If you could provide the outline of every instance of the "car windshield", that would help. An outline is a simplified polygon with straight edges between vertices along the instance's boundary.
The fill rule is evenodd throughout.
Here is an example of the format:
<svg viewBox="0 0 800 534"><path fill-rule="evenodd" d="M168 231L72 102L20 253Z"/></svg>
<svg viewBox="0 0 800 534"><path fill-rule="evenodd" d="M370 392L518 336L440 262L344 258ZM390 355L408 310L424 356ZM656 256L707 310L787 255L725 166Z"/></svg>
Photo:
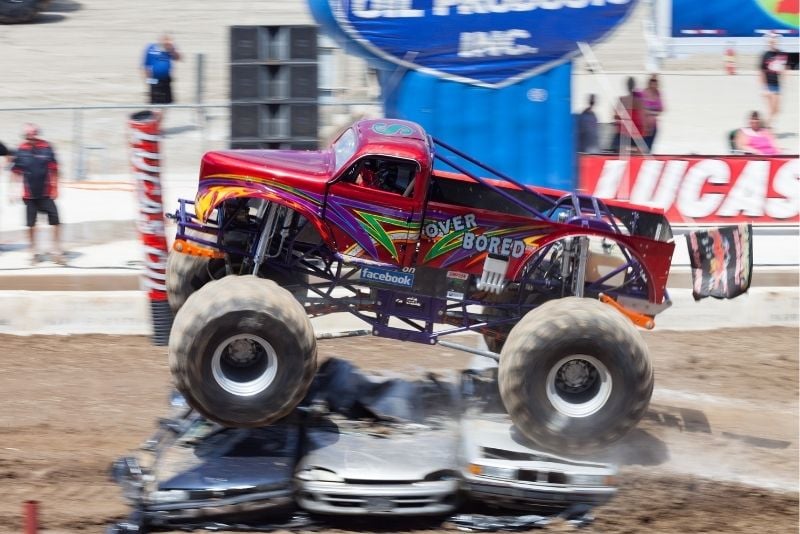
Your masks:
<svg viewBox="0 0 800 534"><path fill-rule="evenodd" d="M356 136L354 131L351 127L343 133L333 144L333 151L335 163L335 168L334 172L338 172L341 167L354 155L356 148Z"/></svg>

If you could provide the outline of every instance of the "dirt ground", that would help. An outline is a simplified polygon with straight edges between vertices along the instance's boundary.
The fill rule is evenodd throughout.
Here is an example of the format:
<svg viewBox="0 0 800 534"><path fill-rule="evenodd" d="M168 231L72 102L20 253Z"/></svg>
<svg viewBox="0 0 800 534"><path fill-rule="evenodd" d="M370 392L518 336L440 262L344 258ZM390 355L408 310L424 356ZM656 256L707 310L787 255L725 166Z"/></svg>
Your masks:
<svg viewBox="0 0 800 534"><path fill-rule="evenodd" d="M627 533L648 532L795 533L798 529L798 330L793 328L765 328L761 329L646 333L656 369L656 388L650 410L641 425L612 452L622 471L619 496L595 511L596 521L580 532ZM103 532L105 524L128 514L119 491L106 477L110 461L137 446L153 431L155 418L164 414L170 385L165 348L153 348L145 337L92 336L60 337L0 337L0 534L20 532L22 502L33 499L40 501L41 530L48 533ZM443 371L468 367L473 357L448 349L365 338L321 341L320 357L345 356L367 370L417 372L427 369ZM353 530L430 532L455 528L425 521L408 525L380 521L351 527L337 525L336 531ZM556 523L539 532L576 532L572 525Z"/></svg>

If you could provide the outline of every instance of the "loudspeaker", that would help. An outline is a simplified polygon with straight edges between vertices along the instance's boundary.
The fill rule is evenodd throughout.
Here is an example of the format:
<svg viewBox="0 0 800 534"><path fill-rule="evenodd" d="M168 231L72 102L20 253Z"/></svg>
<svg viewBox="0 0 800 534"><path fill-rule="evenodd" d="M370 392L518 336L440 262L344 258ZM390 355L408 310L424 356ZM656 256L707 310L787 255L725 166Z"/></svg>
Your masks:
<svg viewBox="0 0 800 534"><path fill-rule="evenodd" d="M317 28L313 26L232 26L230 30L230 47L231 147L266 148L286 148L285 145L317 148L319 112L317 100L319 96L317 52Z"/></svg>

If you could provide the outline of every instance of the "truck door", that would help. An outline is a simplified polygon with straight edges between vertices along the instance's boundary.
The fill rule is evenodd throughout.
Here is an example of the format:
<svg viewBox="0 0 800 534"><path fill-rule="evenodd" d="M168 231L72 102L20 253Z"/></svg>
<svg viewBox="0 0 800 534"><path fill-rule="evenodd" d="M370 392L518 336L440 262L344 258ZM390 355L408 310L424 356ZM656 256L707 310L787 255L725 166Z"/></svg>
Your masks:
<svg viewBox="0 0 800 534"><path fill-rule="evenodd" d="M334 230L338 251L344 255L394 264L400 266L410 266L419 236L422 213L421 204L424 196L418 189L421 173L419 164L412 160L379 156L365 156L356 161L341 174L328 188L324 216Z"/></svg>

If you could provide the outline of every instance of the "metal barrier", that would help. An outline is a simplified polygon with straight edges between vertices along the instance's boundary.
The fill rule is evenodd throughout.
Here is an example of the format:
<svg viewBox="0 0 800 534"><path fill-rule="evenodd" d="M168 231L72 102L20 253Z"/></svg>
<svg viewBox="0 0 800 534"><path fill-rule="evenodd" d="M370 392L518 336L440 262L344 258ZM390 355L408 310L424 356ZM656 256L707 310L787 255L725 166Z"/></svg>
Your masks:
<svg viewBox="0 0 800 534"><path fill-rule="evenodd" d="M203 153L209 150L229 148L230 135L230 102L221 102L160 105L118 104L37 106L0 108L0 139L10 148L14 146L13 137L17 135L24 123L35 122L43 129L43 137L53 144L60 162L63 176L68 179L83 180L91 176L116 177L128 175L128 142L126 128L129 115L134 111L150 109L164 110L163 139L166 169L195 170ZM340 128L363 116L380 116L382 109L378 101L339 101L327 97L318 101L320 108L320 125L319 136L323 145Z"/></svg>

